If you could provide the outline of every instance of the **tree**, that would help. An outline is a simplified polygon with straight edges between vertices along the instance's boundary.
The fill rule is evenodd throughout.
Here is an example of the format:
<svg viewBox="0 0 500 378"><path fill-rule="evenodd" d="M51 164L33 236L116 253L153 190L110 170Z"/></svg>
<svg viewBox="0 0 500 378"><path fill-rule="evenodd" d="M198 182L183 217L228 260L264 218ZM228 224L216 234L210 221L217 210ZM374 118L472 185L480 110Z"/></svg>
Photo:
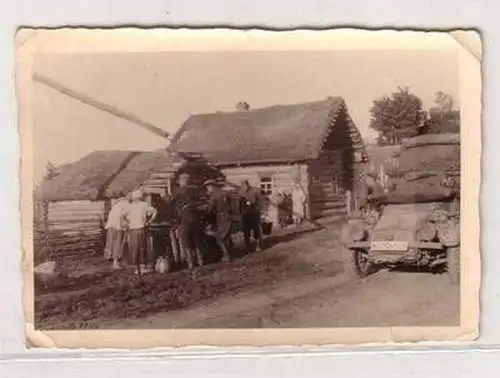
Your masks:
<svg viewBox="0 0 500 378"><path fill-rule="evenodd" d="M57 176L60 172L59 171L59 167L56 166L56 165L49 161L46 165L46 172L44 178L44 180L50 180Z"/></svg>
<svg viewBox="0 0 500 378"><path fill-rule="evenodd" d="M441 111L446 112L452 111L454 102L452 96L442 91L437 91L434 97L434 102L437 104Z"/></svg>
<svg viewBox="0 0 500 378"><path fill-rule="evenodd" d="M403 138L415 136L419 134L419 129L423 126L426 119L426 113L422 108L422 102L420 98L410 92L408 88L399 88L398 91L374 101L370 111L371 114L370 127L378 132L377 144L382 145L391 145L400 144Z"/></svg>
<svg viewBox="0 0 500 378"><path fill-rule="evenodd" d="M435 102L436 106L432 107L429 111L428 118L425 129L425 133L431 134L442 133L458 133L460 129L460 110L453 110L454 101L453 97L450 95L439 90L435 95Z"/></svg>

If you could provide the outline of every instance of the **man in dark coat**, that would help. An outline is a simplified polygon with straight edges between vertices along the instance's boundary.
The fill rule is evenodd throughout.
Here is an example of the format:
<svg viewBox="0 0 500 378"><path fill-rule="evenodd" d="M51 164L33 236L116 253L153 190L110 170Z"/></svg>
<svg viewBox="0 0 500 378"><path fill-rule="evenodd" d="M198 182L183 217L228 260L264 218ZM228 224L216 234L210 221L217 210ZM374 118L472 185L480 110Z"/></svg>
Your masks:
<svg viewBox="0 0 500 378"><path fill-rule="evenodd" d="M178 226L179 238L187 259L188 265L190 269L194 269L194 257L196 257L198 265L203 265L203 257L198 246L201 231L200 226L199 206L200 206L199 196L197 192L197 188L189 185L189 175L183 172L179 177L179 186L172 196L171 201Z"/></svg>
<svg viewBox="0 0 500 378"><path fill-rule="evenodd" d="M261 247L261 230L260 226L261 208L261 196L259 190L250 186L249 182L246 180L242 182L240 191L241 203L240 201L242 217L242 227L244 235L245 247L248 251L249 248L251 235L252 233L257 242L256 251L260 251Z"/></svg>
<svg viewBox="0 0 500 378"><path fill-rule="evenodd" d="M230 250L232 245L231 232L232 221L231 212L231 203L229 198L222 190L222 185L220 182L213 180L207 180L204 184L209 195L208 207L207 211L210 217L210 230L215 238L218 245L222 251L223 255L223 261L227 262L231 260Z"/></svg>

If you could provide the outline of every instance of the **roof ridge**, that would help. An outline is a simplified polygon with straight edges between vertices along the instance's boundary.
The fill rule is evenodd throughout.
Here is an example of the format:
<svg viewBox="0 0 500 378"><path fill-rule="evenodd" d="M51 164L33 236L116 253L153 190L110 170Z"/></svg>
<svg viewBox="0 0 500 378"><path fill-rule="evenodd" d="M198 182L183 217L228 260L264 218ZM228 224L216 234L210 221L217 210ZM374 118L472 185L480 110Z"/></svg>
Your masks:
<svg viewBox="0 0 500 378"><path fill-rule="evenodd" d="M288 103L274 104L256 108L251 108L248 110L239 110L217 111L194 114L189 116L188 119L195 117L206 116L216 116L232 114L236 114L255 113L261 111L270 110L278 108L294 107L305 106L314 104L318 104L331 102L333 106L337 101L345 102L344 98L340 96L330 96L327 98L322 100L304 101L305 102Z"/></svg>

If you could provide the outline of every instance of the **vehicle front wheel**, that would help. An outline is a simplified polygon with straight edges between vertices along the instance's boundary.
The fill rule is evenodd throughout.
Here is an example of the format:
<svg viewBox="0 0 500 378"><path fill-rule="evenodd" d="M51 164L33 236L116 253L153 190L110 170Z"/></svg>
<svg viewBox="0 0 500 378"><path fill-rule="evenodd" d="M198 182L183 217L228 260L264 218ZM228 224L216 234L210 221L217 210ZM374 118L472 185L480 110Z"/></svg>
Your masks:
<svg viewBox="0 0 500 378"><path fill-rule="evenodd" d="M369 257L368 252L362 249L346 249L344 253L345 253L344 264L344 268L347 274L352 277L364 278L371 274L373 270L373 264Z"/></svg>
<svg viewBox="0 0 500 378"><path fill-rule="evenodd" d="M447 250L447 272L450 279L451 283L456 285L459 284L460 278L460 247L448 247Z"/></svg>

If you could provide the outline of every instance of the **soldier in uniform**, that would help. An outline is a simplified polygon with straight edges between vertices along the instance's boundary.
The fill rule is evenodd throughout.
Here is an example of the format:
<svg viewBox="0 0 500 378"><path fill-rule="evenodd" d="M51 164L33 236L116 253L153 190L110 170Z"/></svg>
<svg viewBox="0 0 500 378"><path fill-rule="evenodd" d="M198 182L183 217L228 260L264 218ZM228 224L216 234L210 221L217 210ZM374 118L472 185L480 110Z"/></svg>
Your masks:
<svg viewBox="0 0 500 378"><path fill-rule="evenodd" d="M245 247L248 251L250 243L250 238L252 233L257 242L256 251L260 251L261 247L261 231L260 227L261 205L261 196L259 191L251 186L247 180L242 182L240 191L241 199L242 225L245 242Z"/></svg>
<svg viewBox="0 0 500 378"><path fill-rule="evenodd" d="M222 190L222 184L214 180L207 180L204 184L209 195L208 209L208 213L210 217L210 226L217 243L221 249L223 254L223 261L227 262L231 260L230 250L232 245L231 232L232 221L231 214L231 203L229 198Z"/></svg>
<svg viewBox="0 0 500 378"><path fill-rule="evenodd" d="M185 252L189 268L194 269L194 258L196 257L198 265L203 265L203 257L198 247L201 232L200 225L199 207L200 203L196 188L189 184L189 174L183 172L179 177L179 186L172 196L171 201L176 219L178 223L179 238L181 243L181 249Z"/></svg>

